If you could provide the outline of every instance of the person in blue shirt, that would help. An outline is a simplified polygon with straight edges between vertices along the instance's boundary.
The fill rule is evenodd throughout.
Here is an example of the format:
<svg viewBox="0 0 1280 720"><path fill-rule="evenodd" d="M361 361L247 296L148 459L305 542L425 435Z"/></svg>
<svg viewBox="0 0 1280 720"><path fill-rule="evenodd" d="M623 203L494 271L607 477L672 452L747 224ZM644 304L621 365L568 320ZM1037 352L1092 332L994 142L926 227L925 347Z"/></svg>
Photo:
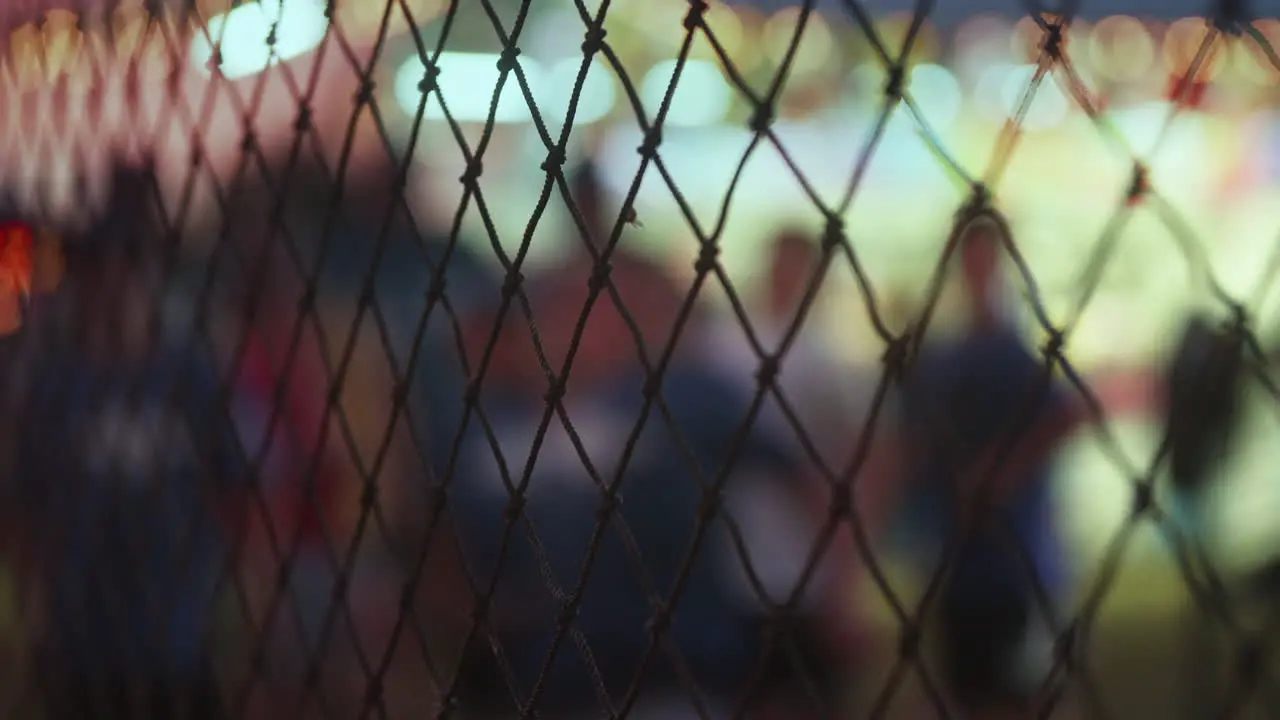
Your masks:
<svg viewBox="0 0 1280 720"><path fill-rule="evenodd" d="M615 519L605 529L595 556L588 556L591 536L602 518L605 499L577 452L580 446L604 482L613 481L644 403L645 378L630 337L610 301L603 298L593 311L562 402L575 432L554 417L537 451L523 506L547 560L545 569L522 521L516 523L505 542L510 496L503 475L517 485L533 451L534 435L545 408L546 382L486 384L481 400L493 438L474 419L466 433L449 499L469 572L482 590L496 572L497 590L478 644L487 648L490 628L499 643L509 668L520 703L527 703L543 669L566 602L589 563L588 576L574 618L599 679L616 711L632 682L640 683L639 707L674 698L688 704L680 678L691 675L707 698L713 717L741 696L765 647L757 616L742 606L736 568L740 562L721 518L713 519L696 550L688 578L676 599L670 597L700 520L705 491L728 462L730 484L737 469L754 464L785 470L797 466L787 446L751 431L734 451L735 437L747 414L747 402L737 387L710 368L677 353L660 386L670 415L653 405L622 472L616 510L632 536L639 558L632 555ZM574 634L566 634L545 676L536 709L550 717L575 717L599 711L597 682ZM583 306L580 282L552 282L548 293L533 303L549 348L561 348ZM642 677L638 678L655 623L654 599L675 609ZM488 685L488 700L503 701L508 712L517 707L504 680ZM622 258L614 266L614 281L626 288L638 265ZM511 344L530 341L513 335L529 331L512 319ZM560 365L558 351L551 350L553 367ZM689 706L684 713L659 717L695 716Z"/></svg>
<svg viewBox="0 0 1280 720"><path fill-rule="evenodd" d="M1212 564L1213 550L1222 537L1222 528L1214 524L1213 501L1224 489L1225 482L1230 478L1229 462L1245 426L1244 404L1248 369L1244 332L1205 314L1196 313L1186 318L1183 333L1162 374L1164 435L1168 448L1169 511L1192 544L1195 562ZM1183 717L1203 717L1214 714L1216 689L1203 671L1205 658L1214 652L1216 621L1195 604L1185 626L1185 668L1183 672ZM1249 573L1245 579L1246 592L1263 590L1256 581L1266 576ZM1258 595L1267 602L1275 601L1264 592Z"/></svg>
<svg viewBox="0 0 1280 720"><path fill-rule="evenodd" d="M915 366L909 369L902 383L904 442L909 471L905 493L914 532L918 536L921 566L933 573L948 547L955 547L954 560L940 596L944 660L952 692L969 718L1025 717L1041 677L1031 677L1030 643L1042 615L1033 595L1032 571L1051 596L1065 591L1066 567L1056 528L1050 464L1056 451L1084 416L1067 390L1050 381L1043 365L1002 312L998 274L1002 249L998 227L984 222L970 227L959 245L963 292L969 314L969 327L959 338L925 346Z"/></svg>
<svg viewBox="0 0 1280 720"><path fill-rule="evenodd" d="M1242 402L1246 369L1244 335L1205 316L1197 314L1188 318L1180 341L1163 374L1165 402L1164 417L1169 449L1170 482L1176 514L1186 525L1185 529L1195 535L1212 535L1206 524L1209 501L1222 479L1222 471L1242 425Z"/></svg>
<svg viewBox="0 0 1280 720"><path fill-rule="evenodd" d="M144 711L155 717L217 718L221 698L211 668L208 634L225 559L222 514L244 474L230 422L220 404L218 377L197 351L169 346L149 330L158 271L144 226L145 210L125 201L137 187L118 187L112 214L77 246L68 248L68 290L74 311L71 337L42 351L20 408L12 503L7 506L20 530L46 619L41 645L52 718L127 718ZM116 182L143 183L146 173L120 173Z"/></svg>

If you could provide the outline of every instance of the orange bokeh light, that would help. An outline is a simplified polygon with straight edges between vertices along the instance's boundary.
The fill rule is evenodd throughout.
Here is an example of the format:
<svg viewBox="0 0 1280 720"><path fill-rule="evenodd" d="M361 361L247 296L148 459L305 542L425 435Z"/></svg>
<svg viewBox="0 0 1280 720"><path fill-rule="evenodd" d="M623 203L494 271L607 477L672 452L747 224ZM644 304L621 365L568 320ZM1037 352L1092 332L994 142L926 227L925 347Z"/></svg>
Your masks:
<svg viewBox="0 0 1280 720"><path fill-rule="evenodd" d="M361 39L372 38L378 36L387 6L386 3L366 2L337 3L337 26L350 37ZM388 36L410 31L408 18L405 13L406 6L415 26L420 28L443 13L447 6L446 0L404 0L404 7L396 0L392 4L392 8L387 30Z"/></svg>
<svg viewBox="0 0 1280 720"><path fill-rule="evenodd" d="M1098 22L1091 33L1088 45L1091 64L1098 74L1119 81L1135 81L1150 71L1155 59L1156 46L1146 27L1136 18L1129 16L1111 16Z"/></svg>
<svg viewBox="0 0 1280 720"><path fill-rule="evenodd" d="M791 72L796 75L809 73L835 66L832 62L836 48L833 34L823 17L816 11L809 15L791 64ZM773 14L765 24L762 38L765 55L776 66L781 64L797 31L801 10L797 7L787 7Z"/></svg>
<svg viewBox="0 0 1280 720"><path fill-rule="evenodd" d="M26 224L21 222L0 223L0 335L12 334L23 326L23 302L33 291L46 292L54 289L61 279L64 267L60 243L55 238L44 233L39 234Z"/></svg>
<svg viewBox="0 0 1280 720"><path fill-rule="evenodd" d="M912 13L900 12L889 16L876 25L876 31L891 57L897 57L902 50L903 44L912 24L913 18ZM908 63L929 62L940 55L940 40L936 28L925 18L914 41Z"/></svg>
<svg viewBox="0 0 1280 720"><path fill-rule="evenodd" d="M1025 16L1015 24L1010 40L1013 56L1017 62L1029 64L1038 64L1047 36L1046 29L1031 16ZM1060 50L1063 54L1067 54L1070 40L1075 36L1076 24L1072 23L1061 30L1062 39ZM1042 13L1042 19L1046 26L1063 22L1063 16L1051 13Z"/></svg>
<svg viewBox="0 0 1280 720"><path fill-rule="evenodd" d="M1212 43L1205 53L1194 78L1196 82L1211 82L1223 71L1228 53L1224 52L1225 44L1221 35L1214 35L1212 28L1204 18L1188 17L1177 20L1169 26L1164 35L1161 50L1165 71L1181 77L1187 74L1207 41Z"/></svg>
<svg viewBox="0 0 1280 720"><path fill-rule="evenodd" d="M740 68L743 60L747 59L743 39L744 33L741 21L733 8L723 3L710 3L703 17L704 26L709 34L713 36L725 54L735 66ZM693 57L718 62L719 56L711 42L705 38L701 38L693 45Z"/></svg>
<svg viewBox="0 0 1280 720"><path fill-rule="evenodd" d="M1253 37L1246 35L1235 41L1233 67L1241 73L1245 79L1252 83L1274 88L1280 81L1280 68L1276 66L1266 52ZM1280 54L1280 19L1264 19L1253 22L1253 27L1266 43L1276 52Z"/></svg>
<svg viewBox="0 0 1280 720"><path fill-rule="evenodd" d="M34 258L33 254L34 234L31 228L21 223L6 223L0 226L0 294L6 295L19 294L24 295L30 292Z"/></svg>
<svg viewBox="0 0 1280 720"><path fill-rule="evenodd" d="M730 54L730 58L738 69L743 72L753 71L762 59L759 49L763 32L767 19L764 14L754 8L746 7L731 7L736 20L740 34L740 41L735 52ZM718 26L712 25L713 31L718 32Z"/></svg>
<svg viewBox="0 0 1280 720"><path fill-rule="evenodd" d="M1006 42L1008 37L1013 30L1009 22L1004 18L993 15L978 15L962 24L955 32L953 42L956 49L959 53L980 52L999 44Z"/></svg>

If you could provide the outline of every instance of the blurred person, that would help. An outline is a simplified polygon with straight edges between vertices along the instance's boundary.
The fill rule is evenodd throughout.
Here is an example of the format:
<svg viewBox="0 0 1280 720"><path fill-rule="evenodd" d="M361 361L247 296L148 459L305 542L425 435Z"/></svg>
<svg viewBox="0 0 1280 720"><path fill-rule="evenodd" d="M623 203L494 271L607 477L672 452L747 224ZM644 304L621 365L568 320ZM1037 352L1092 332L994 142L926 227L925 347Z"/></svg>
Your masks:
<svg viewBox="0 0 1280 720"><path fill-rule="evenodd" d="M823 253L814 234L788 225L774 234L766 242L764 265L764 286L747 309L751 325L766 352L774 351L800 320L799 315L804 298L814 284L824 281L825 274L818 275ZM805 431L813 435L840 434L839 442L817 437L824 451L830 451L833 445L843 448L845 440L840 430L847 422L849 398L830 391L831 387L845 385L842 379L846 374L837 369L832 350L814 328L814 318L820 310L824 296L820 289L796 333L796 339L785 355L778 382L789 390L788 397L806 416ZM737 342L724 342L715 348L717 357L737 366L727 369L737 379L754 387L760 359L745 341L745 332L734 317L724 332L742 338Z"/></svg>
<svg viewBox="0 0 1280 720"><path fill-rule="evenodd" d="M1170 482L1177 513L1189 531L1196 535L1212 534L1207 525L1207 505L1239 430L1245 361L1243 337L1197 313L1188 318L1179 342L1164 374L1166 433L1169 439Z"/></svg>
<svg viewBox="0 0 1280 720"><path fill-rule="evenodd" d="M26 646L25 589L19 571L16 543L5 532L0 532L0 675L12 680L0 685L0 701L7 704L15 701L19 695L24 676ZM23 392L23 361L26 349L21 335L0 337L0 471L6 478L12 475L16 452L15 444L21 424L19 399Z"/></svg>
<svg viewBox="0 0 1280 720"><path fill-rule="evenodd" d="M488 414L493 436L473 424L462 449L462 465L451 498L467 565L481 590L496 572L496 595L473 647L465 677L474 677L487 662L490 677L502 679L504 663L515 678L514 694L499 680L465 695L464 707L501 716L528 702L557 630L563 602L586 571L584 590L575 617L605 690L616 704L636 681L640 693L632 717L675 718L699 716L684 696L681 676L689 673L704 691L713 717L727 716L744 690L764 646L756 619L742 609L731 569L739 562L720 518L711 520L675 606L673 618L642 679L639 674L655 610L650 592L668 602L698 521L702 483L711 484L725 463L746 410L740 395L695 357L679 352L664 375L662 390L666 410L653 405L633 446L628 439L643 410L645 379L631 332L611 298L602 296L589 316L561 403L573 429L572 435L554 416L540 445L532 444L546 405L546 381L486 386L480 401ZM567 635L550 667L537 708L560 718L587 717L596 712L598 688L572 635ZM573 283L556 274L553 282L534 290L534 306L556 370L586 301L586 276ZM679 293L645 295L663 286L675 290L659 268L636 256L620 255L611 275L627 308L645 304L671 308ZM578 453L579 446L606 485L621 472L617 509L639 551L639 562L628 550L615 519L604 528L597 553L588 555L589 540L601 519L604 497ZM738 450L737 465L789 466L794 459L768 437L749 432ZM510 519L508 481L517 487L534 452L523 508L548 562L552 591L522 521ZM517 326L510 337L529 363L535 362L527 328ZM673 318L648 317L654 328L672 324ZM492 641L502 647L501 661L487 648ZM511 542L502 540L511 521Z"/></svg>
<svg viewBox="0 0 1280 720"><path fill-rule="evenodd" d="M12 335L21 329L34 299L33 295L46 293L54 289L61 280L63 261L60 239L53 233L36 227L24 221L16 219L0 223L0 336Z"/></svg>
<svg viewBox="0 0 1280 720"><path fill-rule="evenodd" d="M436 587L457 581L443 552L439 550L441 527L430 537L431 501L442 477L436 456L451 452L461 419L459 404L468 389L456 366L455 318L467 316L476 293L497 297L483 260L464 237L446 235L433 227L434 217L419 217L414 199L424 188L399 182L397 161L371 142L366 157L347 171L342 199L343 221L335 231L333 253L325 266L322 282L330 282L329 302L321 303L326 325L336 329L332 337L345 339L360 322L341 405L353 432L352 466L377 467L378 503L367 522L360 559L382 587L374 596L365 650L374 663L381 662L399 615L403 586L413 587L430 608ZM418 622L425 642L409 642L404 628L398 645L404 661L392 666L406 670L405 692L421 694L421 648L433 655L445 637L435 620ZM419 568L419 557L426 551L427 562ZM397 394L403 391L403 404L397 404ZM359 510L359 498L353 498L353 509Z"/></svg>
<svg viewBox="0 0 1280 720"><path fill-rule="evenodd" d="M1229 456L1242 427L1243 386L1246 372L1244 335L1202 313L1188 316L1178 343L1163 372L1165 434L1168 442L1169 477L1173 517L1193 542L1194 559L1211 565L1212 551L1219 535L1210 517L1214 496L1221 491ZM1207 679L1206 662L1215 655L1215 622L1200 606L1194 606L1186 631L1183 709L1187 718L1211 716L1215 711L1215 685Z"/></svg>
<svg viewBox="0 0 1280 720"><path fill-rule="evenodd" d="M820 461L837 473L850 454L850 435L874 387L874 377L867 383L856 370L842 366L815 322L825 297L820 290L795 333L795 339L781 358L775 384L795 414L799 427L793 427L771 392L766 392L762 420L797 443L802 435L811 444ZM823 255L813 235L794 227L785 227L770 238L766 251L764 286L754 302L748 303L747 316L765 354L775 353L799 320L800 307L811 286L826 277L817 275ZM710 335L704 349L709 360L751 396L756 393L761 360L749 342L738 317L729 313Z"/></svg>
<svg viewBox="0 0 1280 720"><path fill-rule="evenodd" d="M1034 693L1047 670L1048 648L1037 647L1042 610L1034 598L1031 571L1052 600L1060 600L1068 589L1066 554L1057 531L1050 467L1055 454L1083 419L1082 409L1056 384L1047 384L1042 363L1028 350L1001 303L1003 289L999 272L1003 228L986 219L970 226L959 242L960 280L968 312L968 326L958 339L926 344L903 380L903 451L908 475L902 489L916 544L914 551L921 568L935 569L948 542L955 542L953 560L939 596L943 660L950 693L968 718L1027 718L1033 711Z"/></svg>
<svg viewBox="0 0 1280 720"><path fill-rule="evenodd" d="M294 451L293 476L305 475L305 460L319 450L315 481L329 487L324 537L314 532L305 555L313 559L298 600L306 606L311 645L326 622L334 626L329 654L348 668L348 702L363 702L363 675L354 664L362 655L379 665L397 618L403 580L423 590L433 587L438 579L413 577L425 526L424 502L436 480L430 458L437 444L447 449L451 439L437 437L439 427L458 424L456 405L466 385L452 364L454 338L450 315L467 305L485 273L482 262L463 240L421 231L410 209L412 198L403 198L389 156L372 151L366 144L340 180L311 159L282 174L281 191L286 193L283 229L265 228L264 242L272 243L278 272L262 281L272 288L260 314L257 347L264 349L274 342L276 355L288 350L293 327L300 322L304 342L293 369L259 386L258 396L267 398L288 374L290 401L280 421L304 452ZM335 600L331 594L339 572L334 562L345 563L349 551L354 556L349 596ZM366 474L376 471L378 502L364 519L361 500ZM290 268L281 248L290 242L300 249L304 268ZM299 317L297 300L314 289L316 308ZM341 373L342 393L329 403L328 376ZM444 298L428 308L437 273L444 277ZM358 628L349 628L348 609Z"/></svg>
<svg viewBox="0 0 1280 720"><path fill-rule="evenodd" d="M872 373L841 365L815 323L824 295L819 293L779 364L775 384L794 416L794 424L772 392L765 390L756 426L794 448L793 453L806 459L800 468L778 477L745 469L730 504L742 521L752 571L759 577L772 603L783 603L793 592L819 538L820 527L830 516L831 491L823 467L839 479L852 458L877 380ZM824 550L815 575L805 587L790 641L801 648L804 668L791 668L781 652L769 669L770 689L792 706L805 704L806 687L815 687L825 708L843 700L863 641L850 597L861 566L850 531L842 525ZM756 301L748 305L748 316L765 354L776 353L794 324L811 285L821 280L822 251L815 236L789 225L772 236L766 250L764 285ZM749 399L759 392L758 379L761 363L737 317L727 313L710 334L703 350L711 363ZM859 475L885 474L890 457L883 443L875 443ZM880 502L864 490L857 494L863 517L876 518ZM761 606L754 588L743 578L745 603ZM884 487L879 483L859 483L859 489Z"/></svg>
<svg viewBox="0 0 1280 720"><path fill-rule="evenodd" d="M596 250L603 250L610 237L613 228L605 214L606 208L606 193L601 180L599 168L591 161L579 163L568 178L568 187L575 207L588 235L587 240ZM580 239L575 238L573 246L575 250L579 247Z"/></svg>
<svg viewBox="0 0 1280 720"><path fill-rule="evenodd" d="M495 291L460 317L460 343L452 360L441 368L454 380L454 392L442 395L438 411L432 415L430 439L434 486L447 488L450 500L445 513L446 531L464 542L463 552L453 555L456 563L451 583L436 583L423 599L452 624L450 639L462 662L454 685L465 713L498 713L511 705L503 666L493 655L490 644L492 624L476 624L475 605L488 586L488 578L468 561L475 557L465 551L465 537L486 530L498 531L485 518L472 519L486 501L475 486L476 471L490 471L480 461L477 443L488 434L485 428L490 422L494 430L531 423L545 380L519 309L513 305L499 327L500 297ZM466 397L468 387L473 387L486 353L489 357L480 395L472 399ZM520 457L509 458L510 472L520 475ZM505 612L490 621L503 627L507 623ZM456 507L456 494L460 492L465 500L461 508ZM504 436L495 436L500 444Z"/></svg>
<svg viewBox="0 0 1280 720"><path fill-rule="evenodd" d="M437 503L444 496L436 491L461 481L455 453L468 425L473 432L484 419L468 402L470 385L490 344L502 282L479 251L462 238L437 239L428 246L430 268L422 276L420 319L423 324L415 369L408 379L408 410L400 423L411 427L422 473L394 513L401 536L397 554L408 574L407 584L414 589L415 629L403 628L398 648L407 656L402 681L415 712L436 712L440 691L424 692L421 653L440 668L454 665L472 610L472 587L459 561L451 514ZM496 340L485 381L487 386L521 386L537 375L537 366L520 353L518 310L513 306ZM440 297L431 304L437 273L442 281Z"/></svg>
<svg viewBox="0 0 1280 720"><path fill-rule="evenodd" d="M763 633L779 623L772 610L794 591L818 537L819 524L828 520L831 494L814 462L802 462L807 450L771 395L767 395L751 430L751 438L763 438L774 448L785 448L792 464L739 462L727 491L728 506L743 531L746 557L735 558L720 571L739 587L732 612ZM842 527L825 551L817 574L803 590L798 612L780 621L783 639L763 662L759 686L753 693L753 705L764 712L795 716L814 710L828 710L839 703L846 691L848 670L860 635L848 601L859 566L851 539ZM800 417L801 429L835 474L851 454L854 415L862 384L852 373L840 373L829 351L809 326L786 356L778 381ZM678 366L718 376L719 391L733 391L733 402L718 420L727 428L746 419L760 364L735 316L717 317L700 300L690 307L675 356ZM635 253L619 250L611 260L611 277L628 292L627 313L644 340L652 364L658 361L670 341L687 294L668 273ZM777 347L793 320L821 257L817 243L797 228L788 228L774 238L767 291L753 320L768 352ZM606 198L589 163L575 176L578 204L589 224L603 221ZM793 667L789 650L800 648L800 667ZM590 272L586 258L581 258L578 272ZM817 703L808 695L817 687Z"/></svg>
<svg viewBox="0 0 1280 720"><path fill-rule="evenodd" d="M349 657L352 634L348 613L360 614L360 584L353 584L350 597L335 598L334 591L358 506L358 490L352 486L346 459L338 451L342 438L333 431L323 345L314 328L297 314L301 286L279 270L265 274L253 325L247 327L239 362L234 408L235 419L246 453L257 462L258 489L265 502L265 515L249 518L245 556L255 582L255 614L260 622L269 622L265 636L272 662L269 701L277 705L271 714L290 713L310 701L304 682L312 662L321 667L325 681L315 689L325 702L339 691L357 692L346 686L353 674L334 667ZM290 582L280 593L279 576L287 562ZM331 639L321 646L328 625Z"/></svg>
<svg viewBox="0 0 1280 720"><path fill-rule="evenodd" d="M237 361L237 421L248 450L263 459L258 478L269 510L252 528L248 558L260 588L258 614L274 609L268 638L277 685L271 699L276 705L275 713L294 713L315 703L355 710L364 693L357 660L376 651L372 639L386 619L391 580L387 551L364 543L356 550L346 595L335 595L360 524L363 467L371 462L390 416L390 389L382 347L368 342L373 321L366 313L355 352L344 362L343 350L354 325L355 295L344 277L322 273L312 278L324 242L332 259L377 231L350 218L352 203L330 203L336 185L315 161L304 161L278 178L280 197L251 183L237 194L247 201L230 220L243 225L229 241L242 245L248 266L236 296L241 316L250 321L241 328L243 344ZM400 483L399 454L392 453L376 484ZM304 683L313 662L322 668L323 683L308 689ZM277 595L277 577L287 562L290 582L285 593ZM335 397L330 386L340 372L344 391Z"/></svg>
<svg viewBox="0 0 1280 720"><path fill-rule="evenodd" d="M58 258L42 258L42 251L52 238L36 226L10 197L0 193L0 288L5 295L0 306L0 325L9 332L0 335L0 476L13 477L20 433L22 399L28 390L34 357L43 329L43 305L54 282L59 282L62 268L60 243L54 243ZM11 546L12 541L20 540L0 530L0 675L9 681L0 685L0 703L18 703L29 676L28 659L33 631L38 629L38 613L33 613L33 600L38 600L38 589L24 577L20 548ZM55 265L46 264L49 259L59 260Z"/></svg>
<svg viewBox="0 0 1280 720"><path fill-rule="evenodd" d="M229 419L218 400L219 378L202 356L188 347L175 347L155 332L153 312L160 283L151 173L146 168L116 172L106 217L68 251L68 292L73 302L71 337L42 349L20 406L14 496L8 520L20 533L30 579L41 587L44 622L40 658L48 713L54 718L131 717L139 711L162 717L220 718L221 698L211 661L207 630L224 561L223 519L237 508L244 471Z"/></svg>

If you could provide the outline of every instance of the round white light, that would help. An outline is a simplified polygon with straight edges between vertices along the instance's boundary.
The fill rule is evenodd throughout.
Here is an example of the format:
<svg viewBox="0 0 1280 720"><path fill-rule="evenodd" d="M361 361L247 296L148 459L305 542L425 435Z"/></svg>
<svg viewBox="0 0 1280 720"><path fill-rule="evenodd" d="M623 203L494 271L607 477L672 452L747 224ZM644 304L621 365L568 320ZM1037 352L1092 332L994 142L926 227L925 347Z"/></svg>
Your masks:
<svg viewBox="0 0 1280 720"><path fill-rule="evenodd" d="M920 64L913 67L909 74L907 92L930 128L937 131L953 122L959 114L964 100L963 92L953 73L944 67L933 64ZM852 70L850 78L855 88L856 101L853 107L855 115L867 121L879 115L887 98L884 92L888 78L885 67L877 63L866 63ZM890 128L915 131L915 121L905 106L898 106L890 118Z"/></svg>
<svg viewBox="0 0 1280 720"><path fill-rule="evenodd" d="M599 121L611 112L616 102L616 92L610 70L606 65L598 60L592 60L577 102L574 118L574 125L588 124ZM564 121L582 63L581 58L568 58L555 64L549 71L539 110L550 120L560 124Z"/></svg>
<svg viewBox="0 0 1280 720"><path fill-rule="evenodd" d="M486 122L489 116L500 75L498 54L446 52L439 55L437 66L439 71L435 78L438 88L428 93L425 102L425 118L433 120L444 120L446 116L440 102L440 95L444 96L444 105L456 122ZM402 65L395 76L394 95L405 113L415 116L423 99L426 68L421 58L413 56ZM494 113L495 123L527 122L531 116L530 109L514 71L508 73ZM520 59L520 66L533 96L538 97L545 85L543 68L532 59Z"/></svg>
<svg viewBox="0 0 1280 720"><path fill-rule="evenodd" d="M951 72L944 67L932 64L921 64L914 67L910 72L908 91L926 123L934 130L944 128L954 121L958 115L963 101L963 95L959 83Z"/></svg>
<svg viewBox="0 0 1280 720"><path fill-rule="evenodd" d="M261 0L260 2L242 5L223 15L210 19L207 24L208 38L201 32L194 40L190 56L198 68L206 69L214 54L210 38L215 43L220 42L220 70L224 77L235 79L260 73L273 64L300 56L318 46L326 33L329 22L325 15L325 3L321 0ZM267 41L274 29L274 46L268 45Z"/></svg>
<svg viewBox="0 0 1280 720"><path fill-rule="evenodd" d="M1140 156L1146 156L1161 134L1161 131L1173 112L1173 104L1163 101L1155 101L1134 106L1114 109L1111 114L1115 127L1130 149Z"/></svg>
<svg viewBox="0 0 1280 720"><path fill-rule="evenodd" d="M696 126L713 124L722 120L729 110L732 99L732 91L717 65L709 61L689 60L684 64L665 119L665 126ZM677 63L673 60L659 62L644 77L640 93L642 101L651 120L656 116L671 82Z"/></svg>
<svg viewBox="0 0 1280 720"><path fill-rule="evenodd" d="M1001 122L1016 115L1024 95L1036 72L1036 65L1019 65L996 64L984 71L979 80L975 95L981 110L992 119ZM1069 114L1070 102L1052 78L1047 75L1042 78L1022 119L1021 126L1028 130L1042 130L1061 124Z"/></svg>

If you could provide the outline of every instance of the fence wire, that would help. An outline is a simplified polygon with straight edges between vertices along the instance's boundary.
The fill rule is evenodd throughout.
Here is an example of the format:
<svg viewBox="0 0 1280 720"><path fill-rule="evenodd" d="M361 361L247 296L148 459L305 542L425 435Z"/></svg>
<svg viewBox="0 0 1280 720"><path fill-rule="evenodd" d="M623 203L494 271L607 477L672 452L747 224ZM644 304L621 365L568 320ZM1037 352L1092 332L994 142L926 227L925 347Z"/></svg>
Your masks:
<svg viewBox="0 0 1280 720"><path fill-rule="evenodd" d="M1237 589L1156 490L1172 441L1141 463L1121 446L1105 403L1066 351L1134 214L1150 210L1168 230L1196 285L1209 288L1256 384L1280 404L1271 358L1253 324L1280 265L1275 251L1249 297L1230 295L1215 276L1201 239L1149 172L1210 63L1230 46L1248 45L1280 75L1280 57L1241 2L1208 7L1195 54L1174 85L1169 111L1143 155L1132 149L1073 59L1074 2L1053 15L1027 3L1040 36L1033 74L980 173L959 162L910 91L910 60L934 3L920 0L896 46L856 0L839 6L886 75L877 110L838 201L829 203L810 182L778 132L779 104L817 2L800 3L786 52L767 86L749 81L707 17L713 4L688 2L670 83L658 108L647 107L605 28L613 3L572 1L581 58L565 108L547 108L521 59L535 2L522 0L513 14L491 2L329 2L310 66L287 62L288 1L266 4L265 70L247 80L230 77L228 45L257 41L218 20L234 3L133 7L135 24L90 7L17 15L4 69L4 180L11 186L53 174L69 179L59 191L40 181L10 208L31 227L56 231L66 265L58 290L29 296L5 352L6 443L11 446L12 565L55 565L90 534L137 562L81 559L90 591L74 609L41 603L76 582L52 574L44 591L28 591L12 633L30 636L3 681L9 716L183 716L191 716L262 717L763 717L769 699L755 693L780 661L800 680L787 716L843 717L853 712L819 678L843 670L807 657L797 626L831 556L862 570L897 626L895 653L859 687L867 717L892 717L908 683L938 717L965 716L929 650L954 566L976 525L995 523L1053 636L1054 654L1018 716L1114 716L1091 652L1097 620L1141 525L1156 525L1210 634L1229 643L1231 682L1199 716L1245 716L1271 687L1280 612L1261 627L1242 612ZM894 443L899 392L914 385L949 275L976 238L994 238L1042 335L1040 367L989 453L948 459L970 502L917 599L898 586L877 547L883 523L863 500L877 448ZM1064 607L1044 583L1011 518L996 510L999 479L1062 380L1083 409L1087 431L1132 485L1132 506L1075 603ZM999 204L1031 104L1045 83L1057 83L1133 176L1089 250L1066 311L1051 312ZM845 222L893 116L905 112L947 174L967 189L940 257L916 260L932 267L922 307L903 328L892 320ZM769 149L781 158L824 224L799 306L777 339L766 336L720 258L733 201L749 161ZM832 455L804 421L807 400L791 396L779 380L826 279L847 268L883 350L877 377L865 377L866 410ZM770 406L794 436L823 508L793 586L776 598L749 559L753 530L727 502ZM664 156L664 128L696 42L705 41L749 116L750 140L714 219L700 221ZM612 208L589 199L573 169L587 72L601 61L621 87L627 119L640 129L639 170ZM754 389L727 431L707 448L715 417L691 412L681 395L706 389L680 372L683 353L701 338L704 297L721 292L753 355ZM763 617L752 657L733 668L672 635L672 627L713 623L731 610L685 594L707 578L706 557L723 545L738 555ZM537 201L520 236L504 237L483 183L492 156L513 153L494 138L507 84L525 100L541 157L504 161L538 166ZM693 275L660 323L652 319L666 296L627 249L642 182L663 184L686 224ZM117 429L158 395L165 411L143 426L150 447L197 458L179 469L108 451L99 472L132 492L110 501L61 463L84 415L106 406ZM456 115L441 62L463 12L481 11L500 47L489 114L478 129ZM410 189L431 102L465 158L461 200L441 232L417 222ZM640 376L623 394L634 413L625 428L603 428L566 399L598 377L596 318L615 312L623 335L605 340ZM404 30L424 68L406 144L399 141L375 81L390 36ZM200 645L218 664L203 684L148 665L182 629L156 627L182 602L201 609ZM568 208L575 260L544 280L530 259L544 214L552 204ZM512 372L537 381L536 428L513 453L503 394ZM145 360L107 377L90 375L67 355L113 341L141 343ZM593 495L546 499L542 467L566 451ZM45 663L63 647L40 637L119 651L102 677L81 677L88 664ZM921 421L941 448L960 446L963 430L943 407L925 402ZM254 121L263 106L283 101L295 108L288 137L263 138ZM493 279L471 279L464 224L478 217ZM131 156L108 201L80 178L117 156ZM469 511L478 477L490 470L505 497L500 513ZM326 95L324 68L339 65L357 78L347 106ZM124 97L125 138L102 139L104 96ZM651 463L656 432L667 478L654 489L636 485L636 464ZM196 47L212 47L200 93L180 90ZM375 178L356 166L369 137L395 168ZM228 421L245 416L245 384L261 390L251 414L265 430L248 439ZM187 138L179 183L157 163L174 136ZM614 628L584 618L584 608L621 593ZM236 136L235 161L220 173L210 161L216 134ZM546 320L553 290L573 287L581 307ZM638 528L628 506L661 510L669 529ZM688 711L652 710L653 683L662 683ZM76 28L74 51L53 53L52 27ZM622 656L598 642L640 634L636 653ZM594 449L600 431L625 439L608 460ZM217 586L201 583L202 552L217 556ZM211 197L217 228L200 226L200 196ZM373 42L351 37L356 16L375 33ZM122 307L114 324L77 318ZM183 536L155 534L162 512ZM156 568L169 568L172 587L154 588ZM582 683L584 697L566 695L567 676ZM343 139L336 158L324 148L335 132ZM478 666L494 677L477 690Z"/></svg>

